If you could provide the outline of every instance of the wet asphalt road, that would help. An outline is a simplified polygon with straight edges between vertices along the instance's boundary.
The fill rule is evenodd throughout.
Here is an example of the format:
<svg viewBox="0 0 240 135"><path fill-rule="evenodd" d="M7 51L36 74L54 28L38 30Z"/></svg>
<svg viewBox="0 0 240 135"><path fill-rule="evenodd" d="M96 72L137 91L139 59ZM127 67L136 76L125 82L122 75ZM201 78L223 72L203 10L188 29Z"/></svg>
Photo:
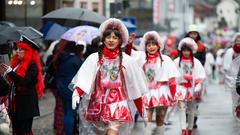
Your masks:
<svg viewBox="0 0 240 135"><path fill-rule="evenodd" d="M215 83L208 86L208 92L203 101L200 105L199 109L199 113L198 128L194 131L194 135L240 135L240 124L233 118L231 110L232 103L231 98L231 94L229 91L225 91L223 86L219 86L219 85ZM51 92L46 92L45 96L40 102L41 116L35 119L33 126L33 131L35 135L54 135L53 128L53 110L55 101ZM180 135L181 133L177 108L172 115L170 119L173 125L166 126L166 131L165 135ZM140 119L133 129L132 135L142 135L144 132L144 124ZM147 134L151 134L149 130Z"/></svg>

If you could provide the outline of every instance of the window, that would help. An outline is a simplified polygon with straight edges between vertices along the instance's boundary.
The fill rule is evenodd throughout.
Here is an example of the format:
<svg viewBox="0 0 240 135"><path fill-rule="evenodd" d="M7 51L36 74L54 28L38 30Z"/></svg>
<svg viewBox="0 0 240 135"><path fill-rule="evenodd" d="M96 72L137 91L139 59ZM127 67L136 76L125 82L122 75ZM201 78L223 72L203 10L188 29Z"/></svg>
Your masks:
<svg viewBox="0 0 240 135"><path fill-rule="evenodd" d="M80 6L81 8L85 8L86 10L87 6L87 2L80 2Z"/></svg>
<svg viewBox="0 0 240 135"><path fill-rule="evenodd" d="M92 5L92 9L94 12L98 12L99 10L99 3L97 2L93 2Z"/></svg>

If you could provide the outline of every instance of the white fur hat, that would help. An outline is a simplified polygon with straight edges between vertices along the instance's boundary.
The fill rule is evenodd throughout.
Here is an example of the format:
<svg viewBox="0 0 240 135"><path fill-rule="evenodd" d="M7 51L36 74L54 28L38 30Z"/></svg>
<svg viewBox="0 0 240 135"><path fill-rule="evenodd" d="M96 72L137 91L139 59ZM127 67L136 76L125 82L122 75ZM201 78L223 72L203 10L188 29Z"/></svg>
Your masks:
<svg viewBox="0 0 240 135"><path fill-rule="evenodd" d="M146 42L150 39L152 39L152 38L156 40L157 41L159 46L160 46L160 50L161 52L164 48L164 44L163 44L159 35L156 31L151 31L147 32L144 34L140 44L140 47L142 51L145 51Z"/></svg>
<svg viewBox="0 0 240 135"><path fill-rule="evenodd" d="M236 32L238 33L235 33L232 39L232 43L235 43L235 41L239 36L240 38L240 32Z"/></svg>
<svg viewBox="0 0 240 135"><path fill-rule="evenodd" d="M122 37L122 43L121 47L125 47L128 42L129 35L128 31L126 27L121 20L115 18L111 18L107 20L101 24L99 28L100 32L100 38L102 39L104 31L108 29L117 29L120 33Z"/></svg>
<svg viewBox="0 0 240 135"><path fill-rule="evenodd" d="M180 41L180 42L178 46L178 50L181 50L183 46L184 45L188 45L186 46L190 47L193 52L193 53L197 53L196 52L198 48L198 45L196 43L192 38L188 37L184 38Z"/></svg>

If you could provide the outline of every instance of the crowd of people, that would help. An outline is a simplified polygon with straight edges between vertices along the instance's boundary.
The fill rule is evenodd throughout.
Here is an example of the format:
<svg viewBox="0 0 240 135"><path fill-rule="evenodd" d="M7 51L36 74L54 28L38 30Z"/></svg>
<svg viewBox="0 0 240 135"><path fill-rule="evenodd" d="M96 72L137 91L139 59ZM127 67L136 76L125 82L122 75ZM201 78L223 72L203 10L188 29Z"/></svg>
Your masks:
<svg viewBox="0 0 240 135"><path fill-rule="evenodd" d="M52 92L56 102L54 110L54 123L55 135L91 134L104 135L109 135L130 134L135 122L137 122L138 114L143 120L145 125L144 129L152 134L164 135L165 128L169 123L169 119L172 113L175 109L179 109L179 124L181 128L181 135L193 135L193 129L198 127L197 123L199 106L204 96L207 92L206 86L216 78L215 69L219 80L219 84L225 83L226 89L232 90L233 108L233 114L236 119L240 120L240 102L239 98L240 90L240 73L239 69L240 63L240 34L236 33L232 41L233 45L226 49L218 49L216 55L216 59L209 46L202 41L197 25L190 25L185 36L171 50L169 54L163 54L165 43L157 31L147 31L143 36L139 45L134 45L135 33L129 34L127 29L120 19L110 18L101 24L99 28L99 36L92 40L92 45L86 45L85 41L78 42L61 39L57 41L50 47L51 53L43 59L47 67L43 77L41 64L38 52L39 46L28 38L24 37L22 41L16 43L17 50L11 61L10 66L5 63L1 63L0 68L0 96L5 97L4 99L8 99L8 114L12 129L12 134L17 135L32 135L32 123L35 117L40 115L39 108L38 99L42 97L44 87ZM153 119L156 119L155 125ZM156 118L153 117L155 112Z"/></svg>

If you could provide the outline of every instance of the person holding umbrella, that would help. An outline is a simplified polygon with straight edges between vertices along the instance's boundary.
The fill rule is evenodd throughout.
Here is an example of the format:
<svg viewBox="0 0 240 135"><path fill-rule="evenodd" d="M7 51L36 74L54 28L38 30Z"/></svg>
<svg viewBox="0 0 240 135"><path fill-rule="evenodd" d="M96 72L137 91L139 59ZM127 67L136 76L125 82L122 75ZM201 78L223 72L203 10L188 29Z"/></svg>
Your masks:
<svg viewBox="0 0 240 135"><path fill-rule="evenodd" d="M133 124L133 110L134 106L130 103L133 101L135 105L141 116L143 116L143 109L142 98L143 94L147 91L147 87L146 82L143 71L141 69L137 64L133 58L122 52L121 48L127 44L128 40L128 31L120 19L111 18L101 24L100 28L100 38L102 42L102 46L100 48L97 53L91 54L85 61L73 79L69 86L74 91L72 97L72 106L74 110L80 101L80 97L82 97L81 104L82 108L80 109L84 111L84 117L86 121L93 123L96 128L96 134L117 135L122 132L124 128L130 128L129 124ZM130 130L126 129L127 133L124 134L130 134Z"/></svg>
<svg viewBox="0 0 240 135"><path fill-rule="evenodd" d="M9 66L3 63L0 66L1 81L0 88L0 95L3 96L7 94L9 95L9 108L8 112L12 123L13 135L23 135L27 134L32 135L32 128L33 118L40 115L39 109L38 98L42 97L43 95L44 84L42 74L42 68L38 54L39 46L32 41L26 37L22 37L22 41L16 43L17 49L16 53L13 57Z"/></svg>

